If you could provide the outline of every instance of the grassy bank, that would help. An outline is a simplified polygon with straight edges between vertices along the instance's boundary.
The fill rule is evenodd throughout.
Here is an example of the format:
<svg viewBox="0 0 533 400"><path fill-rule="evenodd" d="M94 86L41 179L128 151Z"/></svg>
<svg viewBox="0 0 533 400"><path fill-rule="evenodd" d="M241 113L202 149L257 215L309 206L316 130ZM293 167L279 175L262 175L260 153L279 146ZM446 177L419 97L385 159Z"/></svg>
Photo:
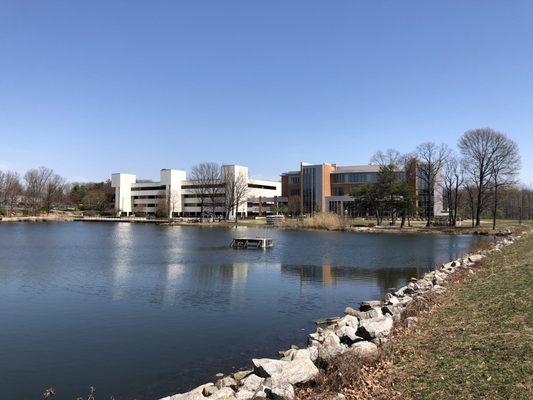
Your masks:
<svg viewBox="0 0 533 400"><path fill-rule="evenodd" d="M423 299L410 312L418 314L419 324L413 329L399 329L384 348L380 358L374 362L361 367L361 362L352 358L341 356L335 366L323 374L316 385L300 391L299 399L324 399L327 393L342 392L349 400L357 399L533 399L533 335L533 285L533 234L529 233L514 244L497 253L492 254L474 268L474 273L463 272L456 275L444 294Z"/></svg>
<svg viewBox="0 0 533 400"><path fill-rule="evenodd" d="M285 219L280 225L281 228L294 229L308 229L338 231L371 232L408 233L460 234L493 234L509 228L514 229L520 227L517 220L509 220L499 219L495 230L492 229L492 220L481 220L481 227L472 227L470 221L461 221L458 226L453 227L447 226L436 226L426 227L426 221L418 220L410 221L410 225L400 226L400 221L398 220L395 225L389 225L375 226L373 220L366 220L359 218L351 219L347 219L333 213L318 213L311 217L295 219ZM533 227L533 221L523 221L522 227Z"/></svg>

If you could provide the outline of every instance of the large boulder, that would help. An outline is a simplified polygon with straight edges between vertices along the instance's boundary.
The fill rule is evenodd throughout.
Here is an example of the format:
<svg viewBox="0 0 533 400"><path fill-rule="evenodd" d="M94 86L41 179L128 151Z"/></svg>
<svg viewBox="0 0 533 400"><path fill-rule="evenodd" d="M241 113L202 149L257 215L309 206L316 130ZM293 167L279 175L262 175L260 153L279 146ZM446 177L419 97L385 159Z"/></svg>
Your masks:
<svg viewBox="0 0 533 400"><path fill-rule="evenodd" d="M245 378L241 380L242 389L251 391L256 392L260 387L264 381L264 378L259 377L259 376L254 374L250 374Z"/></svg>
<svg viewBox="0 0 533 400"><path fill-rule="evenodd" d="M243 371L238 371L232 374L235 380L240 381L246 377L253 373L253 371L251 370L241 370Z"/></svg>
<svg viewBox="0 0 533 400"><path fill-rule="evenodd" d="M356 341L361 339L356 333L357 329L351 326L346 326L339 327L335 332L335 333L341 340L341 342L350 344Z"/></svg>
<svg viewBox="0 0 533 400"><path fill-rule="evenodd" d="M304 383L314 378L319 372L318 368L314 364L309 357L299 357L285 364L281 372L273 377L280 376L285 379L292 384Z"/></svg>
<svg viewBox="0 0 533 400"><path fill-rule="evenodd" d="M229 387L223 387L210 396L208 399L213 400L234 400L236 399L235 394L235 392Z"/></svg>
<svg viewBox="0 0 533 400"><path fill-rule="evenodd" d="M275 378L279 379L283 378L292 384L302 383L311 379L319 373L318 369L311 360L309 351L305 350L298 350L291 361L285 360L259 359L253 359L254 369L256 375L263 378ZM337 335L331 334L332 337Z"/></svg>
<svg viewBox="0 0 533 400"><path fill-rule="evenodd" d="M349 349L349 352L354 354L362 358L375 358L378 354L378 348L376 344L367 341L355 342Z"/></svg>
<svg viewBox="0 0 533 400"><path fill-rule="evenodd" d="M384 338L390 334L393 326L393 319L389 316L385 316L387 317L382 317L360 321L360 324L358 332L359 335L367 340L371 340L375 338Z"/></svg>
<svg viewBox="0 0 533 400"><path fill-rule="evenodd" d="M277 374L281 372L284 366L288 361L279 360L264 358L260 359L252 359L253 366L254 370L254 373L260 377L267 378Z"/></svg>
<svg viewBox="0 0 533 400"><path fill-rule="evenodd" d="M352 315L346 315L340 319L337 323L337 328L341 328L345 326L350 326L356 329L358 328L358 318Z"/></svg>
<svg viewBox="0 0 533 400"><path fill-rule="evenodd" d="M329 361L332 358L343 353L346 348L346 346L342 344L339 337L333 333L329 333L325 338L323 343L319 346L318 353L318 359L325 362Z"/></svg>
<svg viewBox="0 0 533 400"><path fill-rule="evenodd" d="M471 255L468 257L468 261L476 263L475 262L481 261L484 257L483 255L477 254L473 254L475 255Z"/></svg>
<svg viewBox="0 0 533 400"><path fill-rule="evenodd" d="M273 378L269 388L267 390L268 397L274 400L294 400L295 396L294 388L292 384L286 380L280 377L275 377L277 378Z"/></svg>
<svg viewBox="0 0 533 400"><path fill-rule="evenodd" d="M382 301L378 300L368 300L370 301L365 301L361 302L359 309L359 310L364 312L376 307L380 307L382 305Z"/></svg>
<svg viewBox="0 0 533 400"><path fill-rule="evenodd" d="M391 305L399 304L400 303L400 299L399 301L398 297L391 293L387 293L385 296L384 301L385 299L386 304Z"/></svg>
<svg viewBox="0 0 533 400"><path fill-rule="evenodd" d="M216 385L217 388L220 389L224 387L231 387L232 389L236 389L237 387L237 381L231 376L227 376L218 380L215 385Z"/></svg>

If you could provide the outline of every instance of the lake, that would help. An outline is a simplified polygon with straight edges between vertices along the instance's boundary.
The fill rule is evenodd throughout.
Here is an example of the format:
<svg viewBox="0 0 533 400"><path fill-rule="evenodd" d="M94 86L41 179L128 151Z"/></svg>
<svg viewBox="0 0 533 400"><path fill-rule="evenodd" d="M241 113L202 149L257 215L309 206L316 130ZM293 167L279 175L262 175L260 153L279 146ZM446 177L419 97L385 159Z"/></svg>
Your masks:
<svg viewBox="0 0 533 400"><path fill-rule="evenodd" d="M420 275L429 268L459 256L480 238L466 235L385 234L279 230L275 229L161 226L149 224L72 222L68 223L0 223L0 397L8 399L36 399L45 387L54 386L57 400L70 399L86 394L88 386L95 385L97 399L152 399L185 390L214 379L214 374L248 366L251 357L270 357L293 344L303 345L317 319L341 314L346 305L357 306L359 301L382 298L388 288L402 286L411 277ZM228 246L234 236L272 236L275 247L265 250L234 250Z"/></svg>

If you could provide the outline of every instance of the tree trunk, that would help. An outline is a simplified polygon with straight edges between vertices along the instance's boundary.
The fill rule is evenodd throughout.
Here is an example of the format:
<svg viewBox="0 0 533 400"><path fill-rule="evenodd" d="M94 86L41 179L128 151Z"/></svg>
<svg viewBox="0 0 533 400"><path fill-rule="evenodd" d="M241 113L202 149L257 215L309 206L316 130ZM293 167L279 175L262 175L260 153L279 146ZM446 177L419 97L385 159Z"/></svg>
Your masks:
<svg viewBox="0 0 533 400"><path fill-rule="evenodd" d="M426 227L430 227L431 223L431 189L428 189L428 201L426 206L427 220Z"/></svg>
<svg viewBox="0 0 533 400"><path fill-rule="evenodd" d="M494 201L493 204L493 220L492 229L495 230L496 226L497 205L498 201L498 188L497 181L495 181Z"/></svg>
<svg viewBox="0 0 533 400"><path fill-rule="evenodd" d="M459 190L457 186L455 190L454 200L454 204L453 219L453 226L457 226L457 220L458 202L458 196Z"/></svg>

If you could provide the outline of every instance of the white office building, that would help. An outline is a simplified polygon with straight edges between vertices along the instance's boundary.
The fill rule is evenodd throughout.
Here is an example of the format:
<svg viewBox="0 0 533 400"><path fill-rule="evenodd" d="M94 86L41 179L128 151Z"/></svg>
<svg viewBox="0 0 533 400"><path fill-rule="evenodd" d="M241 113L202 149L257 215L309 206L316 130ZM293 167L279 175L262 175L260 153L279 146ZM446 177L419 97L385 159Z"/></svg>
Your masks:
<svg viewBox="0 0 533 400"><path fill-rule="evenodd" d="M113 173L111 179L112 185L115 189L115 210L117 215L126 216L137 214L155 215L159 210L170 211L173 217L199 217L201 212L201 201L197 182L187 179L185 170L163 169L160 172L160 181L139 180L136 175L125 173ZM240 217L264 215L269 214L276 198L281 195L281 182L248 178L248 167L235 165L223 165L221 175L228 179L239 179L247 183L246 197L239 205L239 211ZM225 203L227 184L220 181L213 186L217 188L215 204L209 199L204 199L204 214L219 216L224 215L226 210ZM230 216L234 216L235 210L233 210Z"/></svg>

